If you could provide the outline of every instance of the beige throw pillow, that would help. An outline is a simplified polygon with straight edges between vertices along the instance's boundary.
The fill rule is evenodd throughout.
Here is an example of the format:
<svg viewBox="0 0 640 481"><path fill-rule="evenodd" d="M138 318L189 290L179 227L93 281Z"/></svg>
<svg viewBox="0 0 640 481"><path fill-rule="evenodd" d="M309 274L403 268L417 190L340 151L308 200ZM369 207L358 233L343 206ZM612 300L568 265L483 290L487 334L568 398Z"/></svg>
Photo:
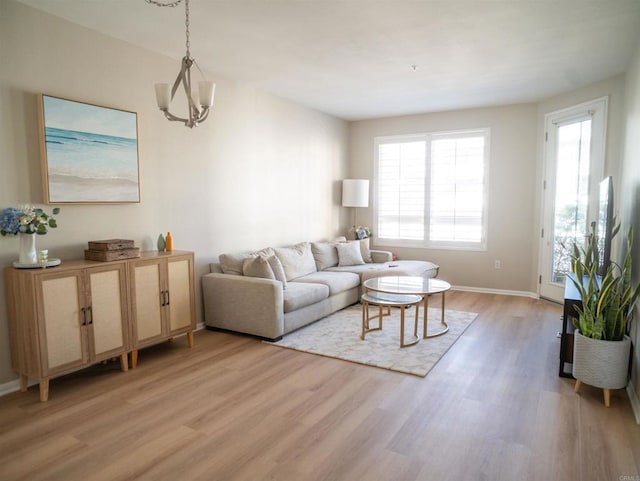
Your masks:
<svg viewBox="0 0 640 481"><path fill-rule="evenodd" d="M287 247L278 247L274 248L275 253L283 266L287 281L289 281L317 271L315 261L311 250L311 246L309 242L303 242L293 246Z"/></svg>
<svg viewBox="0 0 640 481"><path fill-rule="evenodd" d="M239 275L243 275L243 266L244 260L250 255L247 253L243 253L239 254L221 254L219 257L220 265L222 272L226 274Z"/></svg>
<svg viewBox="0 0 640 481"><path fill-rule="evenodd" d="M287 281L283 266L279 259L275 255L268 256L266 259L268 263L272 270L276 280L280 281L283 285L283 289L286 289L287 285Z"/></svg>
<svg viewBox="0 0 640 481"><path fill-rule="evenodd" d="M253 256L245 259L243 263L243 275L251 277L263 278L275 280L276 279L274 273L267 260L267 259L261 256Z"/></svg>
<svg viewBox="0 0 640 481"><path fill-rule="evenodd" d="M366 264L363 259L360 248L360 241L351 241L353 242L341 243L336 245L339 261L339 266L350 266Z"/></svg>
<svg viewBox="0 0 640 481"><path fill-rule="evenodd" d="M370 238L367 238L359 240L362 257L365 263L372 263L373 261L370 250Z"/></svg>

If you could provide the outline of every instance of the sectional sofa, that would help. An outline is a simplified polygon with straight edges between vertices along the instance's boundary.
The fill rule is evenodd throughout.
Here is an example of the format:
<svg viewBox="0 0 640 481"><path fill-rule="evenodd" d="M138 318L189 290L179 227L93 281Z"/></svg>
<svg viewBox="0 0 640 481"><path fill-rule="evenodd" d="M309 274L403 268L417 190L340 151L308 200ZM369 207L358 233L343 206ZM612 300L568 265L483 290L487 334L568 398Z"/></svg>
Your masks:
<svg viewBox="0 0 640 481"><path fill-rule="evenodd" d="M405 260L393 261L390 252L369 249L368 238L361 241L347 241L342 238L334 241L320 242L303 242L292 246L267 248L257 252L219 255L219 263L210 264L210 273L202 277L205 325L210 329L230 331L247 334L270 340L279 340L284 335L359 301L362 282L368 278L389 275L408 275L435 277L439 269L438 265L425 261Z"/></svg>

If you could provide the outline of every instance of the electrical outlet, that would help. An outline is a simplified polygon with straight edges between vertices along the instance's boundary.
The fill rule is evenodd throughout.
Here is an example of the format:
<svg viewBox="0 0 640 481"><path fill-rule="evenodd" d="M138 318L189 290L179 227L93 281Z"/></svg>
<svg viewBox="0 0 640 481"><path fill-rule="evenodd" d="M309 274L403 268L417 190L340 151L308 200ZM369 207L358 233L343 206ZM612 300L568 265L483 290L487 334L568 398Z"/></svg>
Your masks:
<svg viewBox="0 0 640 481"><path fill-rule="evenodd" d="M495 260L494 263L494 268L497 269L501 269L501 261L499 260Z"/></svg>

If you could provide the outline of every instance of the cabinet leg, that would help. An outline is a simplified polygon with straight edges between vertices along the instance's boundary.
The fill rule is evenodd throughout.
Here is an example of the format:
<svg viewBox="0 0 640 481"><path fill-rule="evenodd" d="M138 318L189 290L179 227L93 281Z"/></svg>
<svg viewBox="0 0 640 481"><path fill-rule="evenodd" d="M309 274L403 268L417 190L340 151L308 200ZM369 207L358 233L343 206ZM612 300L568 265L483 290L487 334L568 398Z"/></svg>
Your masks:
<svg viewBox="0 0 640 481"><path fill-rule="evenodd" d="M580 380L576 380L576 382L574 388L574 392L578 393L581 386L582 382Z"/></svg>
<svg viewBox="0 0 640 481"><path fill-rule="evenodd" d="M607 408L610 407L610 389L603 389L604 397L604 401L605 405Z"/></svg>
<svg viewBox="0 0 640 481"><path fill-rule="evenodd" d="M128 353L122 353L120 357L121 371L125 372L128 371Z"/></svg>
<svg viewBox="0 0 640 481"><path fill-rule="evenodd" d="M28 388L28 376L23 374L21 374L20 377L20 391L22 392L26 392Z"/></svg>
<svg viewBox="0 0 640 481"><path fill-rule="evenodd" d="M194 333L193 331L189 331L187 334L188 347L191 348L194 346Z"/></svg>
<svg viewBox="0 0 640 481"><path fill-rule="evenodd" d="M134 369L137 367L138 359L138 351L139 350L135 349L131 351L131 368Z"/></svg>
<svg viewBox="0 0 640 481"><path fill-rule="evenodd" d="M49 389L49 380L48 378L46 379L41 379L39 382L40 401L45 403L48 399Z"/></svg>

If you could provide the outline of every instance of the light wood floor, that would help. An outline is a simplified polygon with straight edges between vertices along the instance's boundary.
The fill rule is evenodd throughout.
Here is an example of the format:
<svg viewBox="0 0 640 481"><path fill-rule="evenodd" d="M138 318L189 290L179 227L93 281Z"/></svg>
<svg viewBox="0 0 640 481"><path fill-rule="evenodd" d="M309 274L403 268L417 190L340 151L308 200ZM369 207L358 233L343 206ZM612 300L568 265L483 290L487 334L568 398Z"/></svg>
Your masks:
<svg viewBox="0 0 640 481"><path fill-rule="evenodd" d="M0 480L239 480L390 480L601 480L640 479L640 426L636 425L624 390L612 392L612 408L604 408L601 391L584 385L579 395L573 392L573 382L557 377L561 307L554 304L518 297L452 292L447 297L447 308L478 312L479 316L425 379L270 346L250 338L206 331L197 332L195 347L189 351L184 338L141 351L138 368L122 374L114 362L51 381L49 403L39 403L37 387L0 398Z"/></svg>

